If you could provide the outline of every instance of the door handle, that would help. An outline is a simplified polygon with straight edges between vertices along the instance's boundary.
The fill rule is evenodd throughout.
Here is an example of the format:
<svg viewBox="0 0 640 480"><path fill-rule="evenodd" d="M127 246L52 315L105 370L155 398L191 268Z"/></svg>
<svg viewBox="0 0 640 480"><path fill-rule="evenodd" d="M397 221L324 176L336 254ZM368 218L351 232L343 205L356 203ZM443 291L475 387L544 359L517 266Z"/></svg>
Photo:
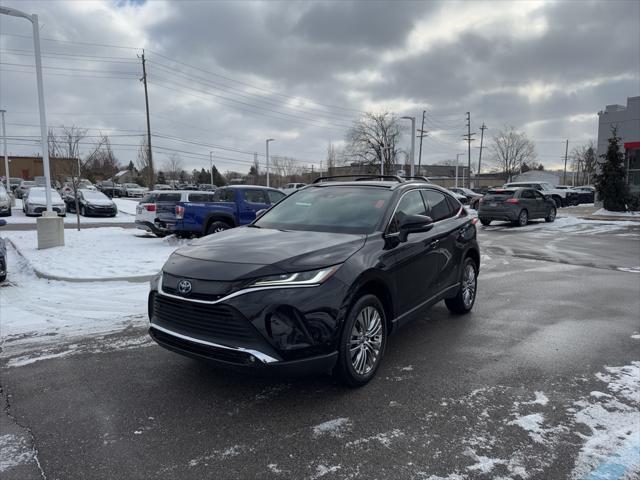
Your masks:
<svg viewBox="0 0 640 480"><path fill-rule="evenodd" d="M433 240L435 241L430 242L428 246L429 249L435 248L440 242L440 240Z"/></svg>

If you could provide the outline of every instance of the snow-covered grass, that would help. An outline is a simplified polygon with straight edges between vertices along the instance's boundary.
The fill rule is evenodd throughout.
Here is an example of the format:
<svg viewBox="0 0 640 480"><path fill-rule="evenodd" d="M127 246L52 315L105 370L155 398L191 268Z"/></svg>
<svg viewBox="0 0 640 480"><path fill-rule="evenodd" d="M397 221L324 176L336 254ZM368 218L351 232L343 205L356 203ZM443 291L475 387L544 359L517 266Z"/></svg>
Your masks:
<svg viewBox="0 0 640 480"><path fill-rule="evenodd" d="M136 215L136 208L140 200L141 199L125 198L115 198L112 199L118 208L119 212L122 212L126 214L132 215Z"/></svg>
<svg viewBox="0 0 640 480"><path fill-rule="evenodd" d="M116 202L118 209L118 214L114 217L86 217L80 216L80 220L81 224L86 223L123 223L134 222L135 218L135 208L138 202L136 201L123 199L120 203ZM22 199L16 199L16 205L12 209L12 216L4 218L8 224L36 224L38 217L27 217L22 210ZM74 224L78 221L75 213L67 213L63 220L65 224ZM120 204L122 202L122 208Z"/></svg>
<svg viewBox="0 0 640 480"><path fill-rule="evenodd" d="M34 269L46 275L67 279L84 279L97 280L113 278L138 277L150 276L158 272L170 254L187 240L178 240L172 236L161 239L143 234L140 230L115 227L106 227L102 228L89 228L78 231L71 229L65 230L65 246L41 250L37 250L37 231L13 231L3 232L3 236L11 241L19 251L28 261Z"/></svg>
<svg viewBox="0 0 640 480"><path fill-rule="evenodd" d="M611 211L601 208L593 213L594 216L604 216L623 217L640 218L640 211L630 212L621 212Z"/></svg>

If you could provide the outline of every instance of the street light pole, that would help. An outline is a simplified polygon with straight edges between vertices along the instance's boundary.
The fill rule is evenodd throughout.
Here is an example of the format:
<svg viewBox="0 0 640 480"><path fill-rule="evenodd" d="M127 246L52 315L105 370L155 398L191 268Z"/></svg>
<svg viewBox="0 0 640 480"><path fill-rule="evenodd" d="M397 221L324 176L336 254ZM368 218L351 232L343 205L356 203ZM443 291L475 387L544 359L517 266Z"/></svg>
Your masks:
<svg viewBox="0 0 640 480"><path fill-rule="evenodd" d="M464 153L459 153L457 154L456 155L456 161L455 180L455 186L457 189L458 185L458 180L459 174L458 176L459 161L459 157L462 155L464 155Z"/></svg>
<svg viewBox="0 0 640 480"><path fill-rule="evenodd" d="M406 116L400 118L405 119L411 120L411 152L410 154L411 158L411 162L410 175L413 176L415 175L415 120L416 122L415 116Z"/></svg>
<svg viewBox="0 0 640 480"><path fill-rule="evenodd" d="M269 143L276 140L271 138L266 140L266 186L269 187L270 185L270 180L269 176L270 172L269 164L270 160L269 151Z"/></svg>
<svg viewBox="0 0 640 480"><path fill-rule="evenodd" d="M2 131L3 141L4 159L6 182L5 180L6 185L6 189L9 194L11 193L10 184L9 164L8 160L7 147L6 131L5 122L5 116L6 110L0 110L2 118Z"/></svg>

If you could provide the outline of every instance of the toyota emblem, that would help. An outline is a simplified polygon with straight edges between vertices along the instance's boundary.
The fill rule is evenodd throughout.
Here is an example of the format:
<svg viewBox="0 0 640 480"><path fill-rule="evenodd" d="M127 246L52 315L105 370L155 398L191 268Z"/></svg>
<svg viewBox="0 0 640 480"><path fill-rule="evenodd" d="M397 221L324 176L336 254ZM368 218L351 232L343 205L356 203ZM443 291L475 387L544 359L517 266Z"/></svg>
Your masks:
<svg viewBox="0 0 640 480"><path fill-rule="evenodd" d="M192 285L190 281L186 280L181 280L178 284L178 292L182 295L186 295L190 293L192 289Z"/></svg>

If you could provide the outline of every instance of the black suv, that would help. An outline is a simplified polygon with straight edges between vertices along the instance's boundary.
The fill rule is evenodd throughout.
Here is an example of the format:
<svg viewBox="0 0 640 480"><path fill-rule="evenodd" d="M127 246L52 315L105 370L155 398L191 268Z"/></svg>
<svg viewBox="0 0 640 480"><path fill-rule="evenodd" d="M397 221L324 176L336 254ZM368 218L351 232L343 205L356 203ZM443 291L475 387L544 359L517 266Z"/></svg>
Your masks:
<svg viewBox="0 0 640 480"><path fill-rule="evenodd" d="M345 383L356 386L365 384L377 373L389 334L431 305L443 299L450 311L459 314L470 312L475 301L480 258L476 235L475 221L449 192L437 186L418 181L372 176L349 181L334 177L318 179L315 183L294 192L247 226L206 236L174 252L151 284L149 299L150 334L158 344L178 353L207 360L229 367L285 371L334 371Z"/></svg>

